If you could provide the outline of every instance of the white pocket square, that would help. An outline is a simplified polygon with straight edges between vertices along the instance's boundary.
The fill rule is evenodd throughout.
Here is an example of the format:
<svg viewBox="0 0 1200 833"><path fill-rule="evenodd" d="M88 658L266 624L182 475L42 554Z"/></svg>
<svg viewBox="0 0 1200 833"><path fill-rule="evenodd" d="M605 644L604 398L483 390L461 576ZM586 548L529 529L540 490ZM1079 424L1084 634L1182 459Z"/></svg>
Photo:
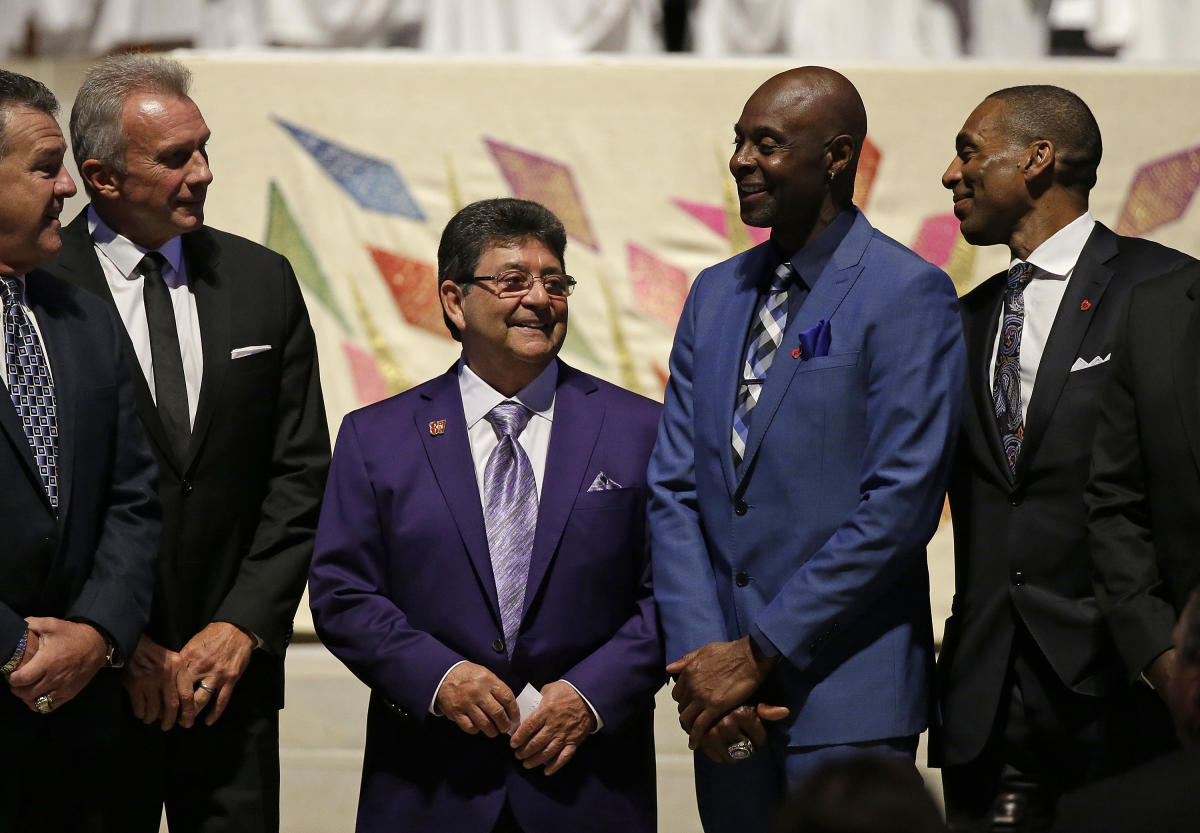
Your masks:
<svg viewBox="0 0 1200 833"><path fill-rule="evenodd" d="M613 490L622 488L619 483L612 479L605 473L602 470L593 481L587 491L590 492Z"/></svg>
<svg viewBox="0 0 1200 833"><path fill-rule="evenodd" d="M268 351L272 349L272 345L253 345L250 346L235 348L231 351L231 360L236 360L260 353Z"/></svg>
<svg viewBox="0 0 1200 833"><path fill-rule="evenodd" d="M1112 354L1107 354L1102 356L1097 356L1090 360L1086 360L1081 357L1077 358L1069 371L1072 372L1100 365L1109 361Z"/></svg>

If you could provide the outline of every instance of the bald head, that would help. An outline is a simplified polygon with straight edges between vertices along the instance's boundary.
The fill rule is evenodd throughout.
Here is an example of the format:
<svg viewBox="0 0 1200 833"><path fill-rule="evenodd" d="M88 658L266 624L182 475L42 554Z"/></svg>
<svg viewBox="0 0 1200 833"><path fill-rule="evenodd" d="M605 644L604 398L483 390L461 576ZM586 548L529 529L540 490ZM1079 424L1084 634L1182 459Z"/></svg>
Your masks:
<svg viewBox="0 0 1200 833"><path fill-rule="evenodd" d="M866 110L856 88L842 74L827 68L813 66L790 69L765 81L750 97L735 128L735 150L729 165L738 185L742 219L746 224L772 228L772 239L783 248L796 250L827 226L840 210L852 205L855 173L867 128Z"/></svg>
<svg viewBox="0 0 1200 833"><path fill-rule="evenodd" d="M844 75L826 67L807 66L787 70L768 79L754 94L774 96L781 106L806 108L813 119L820 121L831 136L844 134L853 138L856 150L854 163L867 133L867 117L862 99L856 88Z"/></svg>

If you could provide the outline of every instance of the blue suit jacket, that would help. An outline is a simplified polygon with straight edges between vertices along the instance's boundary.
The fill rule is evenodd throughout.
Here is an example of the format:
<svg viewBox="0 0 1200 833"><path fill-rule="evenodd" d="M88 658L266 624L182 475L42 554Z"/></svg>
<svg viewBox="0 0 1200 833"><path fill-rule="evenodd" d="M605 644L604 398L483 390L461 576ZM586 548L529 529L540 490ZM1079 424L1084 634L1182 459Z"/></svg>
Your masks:
<svg viewBox="0 0 1200 833"><path fill-rule="evenodd" d="M775 262L769 242L704 271L693 285L676 334L664 415L650 467L654 583L670 661L709 642L734 640L756 628L785 656L759 693L763 701L789 706L792 715L782 724L790 745L824 745L909 735L926 727L932 647L925 546L936 527L945 491L951 444L958 422L965 363L955 290L944 273L880 233L860 213L788 327L752 416L745 464L735 473L730 443L734 401L746 335L758 301L757 281ZM800 334L826 319L833 335L827 356L793 356Z"/></svg>
<svg viewBox="0 0 1200 833"><path fill-rule="evenodd" d="M346 416L338 436L309 581L314 622L323 641L372 691L358 823L358 831L490 832L506 798L527 833L585 830L653 831L656 821L651 695L663 682L663 655L650 584L645 518L646 466L661 408L655 403L560 364L554 416L520 631L511 660L505 650L480 500L456 374L449 372L405 393ZM584 740L571 762L552 776L522 769L504 738L467 735L446 719L427 712L445 671L461 659L488 667L515 692L565 678L586 696L604 720L603 730ZM588 492L601 470L624 488ZM430 427L444 419L444 434Z"/></svg>

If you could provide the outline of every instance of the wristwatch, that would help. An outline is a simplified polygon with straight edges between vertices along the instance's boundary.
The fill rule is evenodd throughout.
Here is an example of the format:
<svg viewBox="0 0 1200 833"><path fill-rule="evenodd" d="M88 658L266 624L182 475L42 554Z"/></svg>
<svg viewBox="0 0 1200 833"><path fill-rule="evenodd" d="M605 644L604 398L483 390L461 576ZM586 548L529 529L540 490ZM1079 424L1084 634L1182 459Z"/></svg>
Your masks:
<svg viewBox="0 0 1200 833"><path fill-rule="evenodd" d="M19 666L24 656L28 642L29 630L27 628L21 637L14 652L8 661L2 666L0 666L0 673L7 677L10 674Z"/></svg>

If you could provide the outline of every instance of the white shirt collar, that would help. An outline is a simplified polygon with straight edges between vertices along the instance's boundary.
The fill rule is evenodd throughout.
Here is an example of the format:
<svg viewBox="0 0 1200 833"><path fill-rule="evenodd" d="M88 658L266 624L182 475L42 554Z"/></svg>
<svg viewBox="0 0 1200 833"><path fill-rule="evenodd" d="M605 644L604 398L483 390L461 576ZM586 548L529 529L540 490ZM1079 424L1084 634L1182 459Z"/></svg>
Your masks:
<svg viewBox="0 0 1200 833"><path fill-rule="evenodd" d="M92 238L98 248L113 264L124 278L129 279L141 276L135 274L137 267L148 250L139 246L110 228L98 215L93 206L89 205L87 210L88 226ZM181 274L182 247L180 236L175 236L156 249L162 254L175 274Z"/></svg>
<svg viewBox="0 0 1200 833"><path fill-rule="evenodd" d="M497 405L509 399L518 401L538 416L552 422L554 401L557 384L558 364L556 358L531 382L513 397L507 397L494 389L467 366L461 357L458 364L459 384L467 427L471 428Z"/></svg>
<svg viewBox="0 0 1200 833"><path fill-rule="evenodd" d="M1096 223L1089 210L1087 211L1047 239L1032 252L1026 260L1040 270L1034 277L1065 279L1071 274ZM1013 258L1010 263L1010 268L1021 261L1017 258Z"/></svg>

